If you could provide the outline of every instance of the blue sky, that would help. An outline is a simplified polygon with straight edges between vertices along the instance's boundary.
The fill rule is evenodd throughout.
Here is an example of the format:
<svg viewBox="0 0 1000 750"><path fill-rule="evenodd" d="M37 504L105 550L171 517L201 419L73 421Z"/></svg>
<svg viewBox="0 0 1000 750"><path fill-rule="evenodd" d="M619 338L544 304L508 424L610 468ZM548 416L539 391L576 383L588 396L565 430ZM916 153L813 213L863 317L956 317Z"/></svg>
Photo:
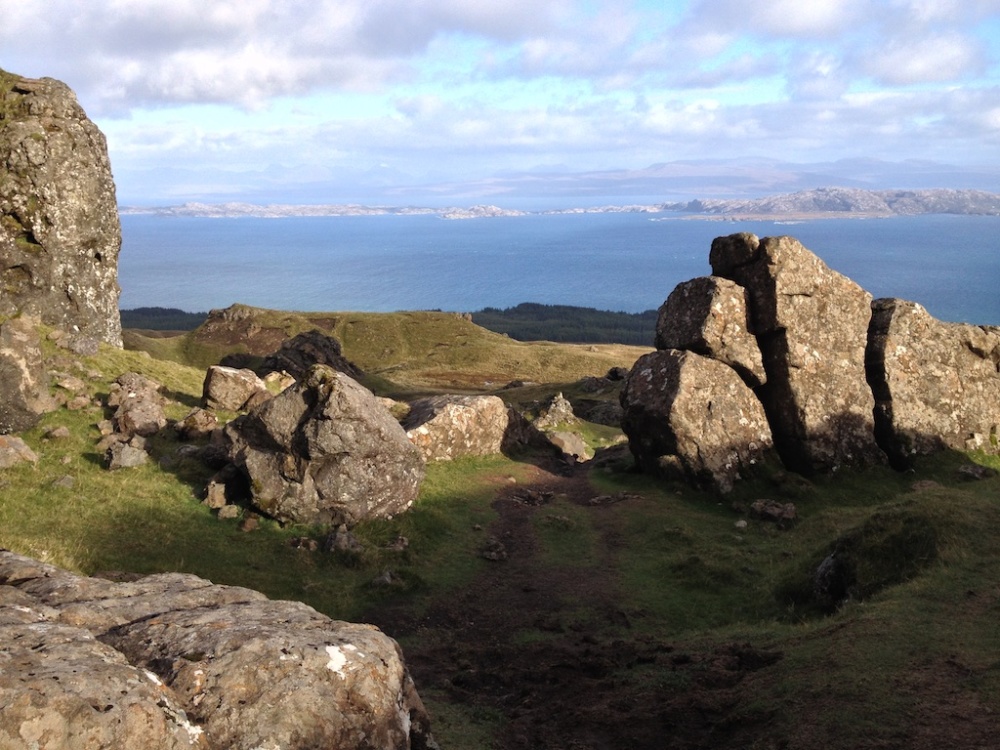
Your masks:
<svg viewBox="0 0 1000 750"><path fill-rule="evenodd" d="M965 173L976 188L1000 173L1000 0L616 0L88 0L0 0L0 67L26 76L56 76L73 87L85 109L107 135L121 203L129 205L232 200L263 202L513 203L531 193L600 182L599 192L634 196L670 184L670 199L705 191L724 170L704 165L741 159L723 178L757 177L775 164L818 165L853 159L879 159L913 173L913 159L957 166L958 170L937 170L943 186L959 187ZM630 180L654 164L668 164L672 183Z"/></svg>

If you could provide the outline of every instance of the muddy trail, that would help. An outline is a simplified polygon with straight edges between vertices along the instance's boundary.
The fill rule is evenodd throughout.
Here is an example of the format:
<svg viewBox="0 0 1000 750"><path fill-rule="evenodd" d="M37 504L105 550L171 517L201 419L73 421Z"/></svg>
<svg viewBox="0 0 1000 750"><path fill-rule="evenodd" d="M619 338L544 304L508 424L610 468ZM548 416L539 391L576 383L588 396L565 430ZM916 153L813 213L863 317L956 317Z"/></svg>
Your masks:
<svg viewBox="0 0 1000 750"><path fill-rule="evenodd" d="M536 468L531 482L499 487L492 505L498 517L484 532L480 554L491 562L469 587L434 601L418 616L404 605L387 605L369 613L368 620L404 642L407 661L419 689L447 696L448 702L501 715L503 726L491 747L497 750L622 748L645 749L739 747L769 719L739 710L745 676L779 660L782 654L758 651L746 644L727 644L700 654L678 649L669 641L633 631L633 619L642 613L631 613L622 606L615 563L616 551L624 543L615 510L634 499L626 495L601 495L592 488L583 467L570 471L553 466ZM552 500L577 504L596 516L593 526L601 531L592 565L567 568L544 563L535 529L538 523L567 523Z"/></svg>

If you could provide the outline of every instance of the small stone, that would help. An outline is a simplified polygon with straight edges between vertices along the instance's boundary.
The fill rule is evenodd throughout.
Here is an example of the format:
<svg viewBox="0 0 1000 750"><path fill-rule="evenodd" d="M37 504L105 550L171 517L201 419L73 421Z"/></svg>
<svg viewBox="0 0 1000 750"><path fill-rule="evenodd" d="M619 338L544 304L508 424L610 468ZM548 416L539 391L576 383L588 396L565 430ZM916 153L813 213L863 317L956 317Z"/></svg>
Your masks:
<svg viewBox="0 0 1000 750"><path fill-rule="evenodd" d="M735 522L735 528L742 530L746 529L748 526L748 522L744 519L740 519Z"/></svg>
<svg viewBox="0 0 1000 750"><path fill-rule="evenodd" d="M5 435L0 435L0 468L9 468L19 463L28 462L36 463L38 459L37 455L33 452L21 438L15 436Z"/></svg>
<svg viewBox="0 0 1000 750"><path fill-rule="evenodd" d="M69 438L71 435L70 430L65 426L57 426L46 431L43 438L50 440L60 440Z"/></svg>
<svg viewBox="0 0 1000 750"><path fill-rule="evenodd" d="M222 509L227 503L225 483L213 480L208 483L206 490L206 496L202 504L214 509Z"/></svg>
<svg viewBox="0 0 1000 750"><path fill-rule="evenodd" d="M769 499L760 499L755 501L751 504L750 511L751 515L762 520L776 523L780 527L793 523L797 520L797 511L794 503L787 503L783 504Z"/></svg>
<svg viewBox="0 0 1000 750"><path fill-rule="evenodd" d="M239 506L233 505L225 505L220 508L219 507L217 516L219 520L235 519L239 516L240 510Z"/></svg>
<svg viewBox="0 0 1000 750"><path fill-rule="evenodd" d="M508 559L508 553L504 544L494 536L490 536L482 548L480 549L479 556L490 561L502 561Z"/></svg>
<svg viewBox="0 0 1000 750"><path fill-rule="evenodd" d="M52 482L52 486L62 488L68 489L73 487L75 483L75 478L69 475L66 475Z"/></svg>
<svg viewBox="0 0 1000 750"><path fill-rule="evenodd" d="M72 411L80 411L91 406L92 402L90 398L84 395L80 395L73 398L66 403L66 408Z"/></svg>
<svg viewBox="0 0 1000 750"><path fill-rule="evenodd" d="M260 520L259 516L253 513L248 513L243 517L238 525L239 530L243 532L251 532L257 530L260 524Z"/></svg>

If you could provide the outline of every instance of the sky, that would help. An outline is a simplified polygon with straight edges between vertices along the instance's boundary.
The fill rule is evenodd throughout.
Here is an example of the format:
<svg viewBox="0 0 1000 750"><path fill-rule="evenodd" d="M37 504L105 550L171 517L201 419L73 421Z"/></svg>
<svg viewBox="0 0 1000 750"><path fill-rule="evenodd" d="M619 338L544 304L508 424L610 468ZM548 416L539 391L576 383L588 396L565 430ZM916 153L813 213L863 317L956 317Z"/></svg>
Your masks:
<svg viewBox="0 0 1000 750"><path fill-rule="evenodd" d="M1000 0L359 0L0 0L0 68L29 77L51 76L70 84L87 113L106 134L121 205L151 205L238 200L262 203L514 204L533 200L673 199L835 180L885 187L1000 187Z"/></svg>

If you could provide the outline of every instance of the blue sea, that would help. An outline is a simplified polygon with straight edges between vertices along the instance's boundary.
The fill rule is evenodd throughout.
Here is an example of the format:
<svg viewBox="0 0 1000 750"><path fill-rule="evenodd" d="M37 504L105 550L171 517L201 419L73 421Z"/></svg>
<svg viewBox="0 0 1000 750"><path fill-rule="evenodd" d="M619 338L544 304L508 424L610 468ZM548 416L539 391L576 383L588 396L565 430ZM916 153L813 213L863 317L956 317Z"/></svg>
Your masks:
<svg viewBox="0 0 1000 750"><path fill-rule="evenodd" d="M308 311L386 311L435 309L466 312L527 302L572 305L632 313L659 307L677 283L710 273L709 252L713 237L747 230L760 236L791 235L877 297L892 296L919 302L942 320L1000 325L1000 217L928 216L875 219L828 219L797 222L738 222L675 218L674 214L598 213L446 220L433 216L394 216L254 218L195 218L123 215L123 246L119 264L122 309L150 306L178 308L193 312L225 307L237 302L274 309Z"/></svg>

